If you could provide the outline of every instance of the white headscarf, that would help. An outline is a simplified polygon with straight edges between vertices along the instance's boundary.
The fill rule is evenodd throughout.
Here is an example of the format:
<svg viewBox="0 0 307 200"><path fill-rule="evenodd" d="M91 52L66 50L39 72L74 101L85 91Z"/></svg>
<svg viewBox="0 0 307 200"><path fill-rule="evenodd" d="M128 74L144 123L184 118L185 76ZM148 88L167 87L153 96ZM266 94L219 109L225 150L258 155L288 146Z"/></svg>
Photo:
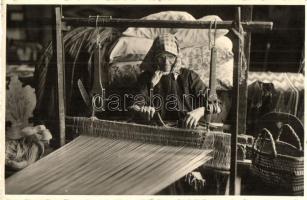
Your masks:
<svg viewBox="0 0 307 200"><path fill-rule="evenodd" d="M177 40L174 35L170 34L171 33L167 33L160 36L155 39L152 46L144 59L144 60L140 67L141 69L149 71L154 71L154 75L151 80L153 88L158 82L159 82L162 76L171 73L173 74L175 79L177 79L177 78L180 73L181 65L181 59L179 47ZM170 72L165 72L161 71L158 69L156 57L160 54L166 52L167 52L172 54L176 56L176 59L174 64Z"/></svg>

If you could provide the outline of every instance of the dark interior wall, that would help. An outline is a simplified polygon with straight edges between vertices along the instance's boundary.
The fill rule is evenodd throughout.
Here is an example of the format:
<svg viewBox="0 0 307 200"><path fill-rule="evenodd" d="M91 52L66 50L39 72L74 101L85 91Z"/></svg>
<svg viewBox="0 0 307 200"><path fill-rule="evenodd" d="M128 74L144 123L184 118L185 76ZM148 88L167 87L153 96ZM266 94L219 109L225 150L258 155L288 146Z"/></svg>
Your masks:
<svg viewBox="0 0 307 200"><path fill-rule="evenodd" d="M267 33L254 33L252 41L251 64L255 70L287 71L294 72L298 72L300 67L300 63L302 59L305 39L305 6L273 6L269 7L265 6L256 6L253 18L256 20L262 20L271 21L274 23L273 30Z"/></svg>
<svg viewBox="0 0 307 200"><path fill-rule="evenodd" d="M300 64L302 57L302 51L304 47L305 17L305 6L254 6L253 11L253 20L273 21L274 25L273 31L265 33L256 33L252 34L251 58L251 65L250 70L257 71L286 71L295 72L299 70ZM77 6L63 6L63 11L65 16L78 17L87 17L90 15L102 15L111 16L114 18L139 18L154 13L167 10L184 11L188 12L196 18L202 17L206 15L218 15L224 20L230 20L234 18L235 10L236 6L187 5L105 5L93 6L79 5ZM18 6L14 5L9 5L7 9L8 16L12 13L16 12L16 7L24 13L24 20L20 21L13 21L8 18L8 29L13 28L17 28L26 32L25 40L39 43L45 47L51 39L52 27L50 24L52 22L53 6L33 5L23 5Z"/></svg>

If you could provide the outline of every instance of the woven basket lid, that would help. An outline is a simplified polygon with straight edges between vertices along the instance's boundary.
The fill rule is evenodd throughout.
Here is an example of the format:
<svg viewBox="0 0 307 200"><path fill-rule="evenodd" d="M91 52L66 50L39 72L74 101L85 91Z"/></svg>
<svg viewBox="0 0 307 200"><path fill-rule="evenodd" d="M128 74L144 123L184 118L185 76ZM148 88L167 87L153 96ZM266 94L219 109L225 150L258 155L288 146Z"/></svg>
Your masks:
<svg viewBox="0 0 307 200"><path fill-rule="evenodd" d="M275 140L277 138L280 131L280 128L282 124L289 124L294 130L298 136L303 146L304 142L304 127L300 120L295 116L291 114L287 113L279 112L271 112L264 115L259 119L258 124L258 132L262 130L263 128L267 128L272 134ZM291 138L286 136L290 136L289 134L285 133L283 133L280 138L280 140L292 143Z"/></svg>

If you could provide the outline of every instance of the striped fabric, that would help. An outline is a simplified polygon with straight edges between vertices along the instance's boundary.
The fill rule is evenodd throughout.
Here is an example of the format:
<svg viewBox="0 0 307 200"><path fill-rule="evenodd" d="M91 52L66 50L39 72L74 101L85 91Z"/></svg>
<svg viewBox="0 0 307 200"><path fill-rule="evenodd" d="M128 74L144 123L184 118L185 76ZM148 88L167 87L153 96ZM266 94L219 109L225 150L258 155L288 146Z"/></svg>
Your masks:
<svg viewBox="0 0 307 200"><path fill-rule="evenodd" d="M266 83L273 83L275 89L278 90L282 91L295 90L299 91L304 90L304 78L303 74L295 73L285 73L265 72L249 72L248 82L248 86L254 82L259 81Z"/></svg>

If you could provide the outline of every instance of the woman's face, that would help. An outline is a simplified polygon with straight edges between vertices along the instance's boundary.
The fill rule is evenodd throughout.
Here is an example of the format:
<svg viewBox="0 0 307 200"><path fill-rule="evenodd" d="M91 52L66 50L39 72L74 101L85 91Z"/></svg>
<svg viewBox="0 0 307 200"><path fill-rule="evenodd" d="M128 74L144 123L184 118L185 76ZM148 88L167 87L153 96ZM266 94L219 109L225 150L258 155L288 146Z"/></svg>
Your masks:
<svg viewBox="0 0 307 200"><path fill-rule="evenodd" d="M166 72L170 72L174 63L175 63L176 57L176 56L172 54L167 52L162 52L164 53L159 54L156 59L157 59L157 63L159 68L159 70Z"/></svg>

